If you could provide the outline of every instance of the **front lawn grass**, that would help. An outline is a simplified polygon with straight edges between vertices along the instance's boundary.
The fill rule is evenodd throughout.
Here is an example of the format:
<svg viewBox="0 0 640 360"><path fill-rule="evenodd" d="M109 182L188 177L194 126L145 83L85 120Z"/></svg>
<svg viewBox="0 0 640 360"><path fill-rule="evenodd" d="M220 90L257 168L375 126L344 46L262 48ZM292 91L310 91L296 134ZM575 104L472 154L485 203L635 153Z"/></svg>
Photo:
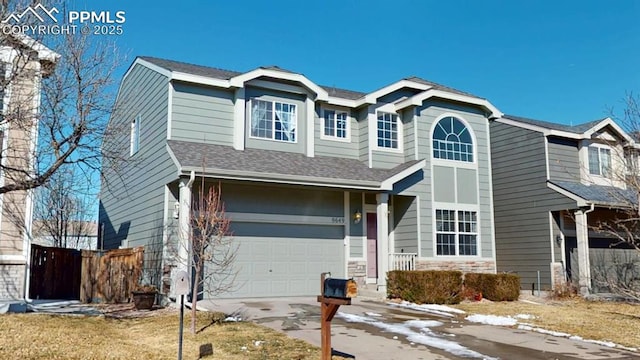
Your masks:
<svg viewBox="0 0 640 360"><path fill-rule="evenodd" d="M83 316L31 314L14 314L0 315L0 359L177 359L179 318L178 311L161 310L159 314L152 316L119 319L102 316ZM212 344L214 353L206 359L317 359L321 356L319 349L303 341L290 338L285 334L248 322L239 322L219 323L211 313L200 313L198 321L199 332L195 335L190 334L188 329L189 317L185 315L185 327L183 351L183 359L198 359L201 345Z"/></svg>
<svg viewBox="0 0 640 360"><path fill-rule="evenodd" d="M604 302L588 301L578 298L561 301L550 301L543 304L534 304L522 301L508 302L469 302L452 306L465 311L469 314L486 314L504 316L514 316L520 314L527 314L534 315L535 319L518 321L548 330L567 333L573 335L577 335L587 339L612 342L629 347L640 348L640 304L635 304L612 302Z"/></svg>

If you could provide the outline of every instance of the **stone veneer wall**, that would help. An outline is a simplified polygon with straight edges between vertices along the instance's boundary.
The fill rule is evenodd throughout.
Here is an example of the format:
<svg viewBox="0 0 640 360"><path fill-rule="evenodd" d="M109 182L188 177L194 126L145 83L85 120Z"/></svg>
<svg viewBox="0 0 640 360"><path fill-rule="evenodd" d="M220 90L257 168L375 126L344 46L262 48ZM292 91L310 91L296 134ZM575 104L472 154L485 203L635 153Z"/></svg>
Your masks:
<svg viewBox="0 0 640 360"><path fill-rule="evenodd" d="M366 282L366 261L348 261L347 278L352 278L356 281L358 285L364 285Z"/></svg>
<svg viewBox="0 0 640 360"><path fill-rule="evenodd" d="M567 282L565 275L564 268L563 264L559 262L554 262L556 263L551 263L552 279L552 283L554 288L557 286L566 284Z"/></svg>
<svg viewBox="0 0 640 360"><path fill-rule="evenodd" d="M24 294L24 279L26 267L24 264L0 264L0 300L14 300L23 298Z"/></svg>
<svg viewBox="0 0 640 360"><path fill-rule="evenodd" d="M421 260L419 258L416 262L416 270L459 270L465 273L467 272L482 273L496 273L496 265L494 261L443 261Z"/></svg>

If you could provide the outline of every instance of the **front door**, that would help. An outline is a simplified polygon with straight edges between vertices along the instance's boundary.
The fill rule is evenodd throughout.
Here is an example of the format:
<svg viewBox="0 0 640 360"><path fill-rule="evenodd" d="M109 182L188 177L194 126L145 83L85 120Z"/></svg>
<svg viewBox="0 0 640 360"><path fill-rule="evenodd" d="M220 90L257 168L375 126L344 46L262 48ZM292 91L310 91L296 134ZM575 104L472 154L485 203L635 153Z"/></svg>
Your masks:
<svg viewBox="0 0 640 360"><path fill-rule="evenodd" d="M377 259L377 217L376 213L366 213L367 231L367 277L371 279L376 279L378 274Z"/></svg>

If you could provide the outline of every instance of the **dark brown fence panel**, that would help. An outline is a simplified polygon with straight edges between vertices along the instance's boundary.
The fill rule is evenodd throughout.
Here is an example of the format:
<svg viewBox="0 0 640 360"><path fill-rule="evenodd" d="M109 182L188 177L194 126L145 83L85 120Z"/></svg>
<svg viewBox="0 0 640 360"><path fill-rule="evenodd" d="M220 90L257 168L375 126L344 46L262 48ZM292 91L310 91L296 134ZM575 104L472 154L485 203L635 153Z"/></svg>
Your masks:
<svg viewBox="0 0 640 360"><path fill-rule="evenodd" d="M31 245L31 262L30 277L29 296L33 299L59 299L76 300L80 299L80 288L82 268L82 259L81 252L77 250L71 249L47 247L36 245Z"/></svg>
<svg viewBox="0 0 640 360"><path fill-rule="evenodd" d="M89 251L83 251L82 256L82 278L81 293L80 297L82 302L100 302L117 303L128 302L131 296L131 292L137 284L142 271L144 256L144 250L142 246L136 248L118 249L105 252Z"/></svg>

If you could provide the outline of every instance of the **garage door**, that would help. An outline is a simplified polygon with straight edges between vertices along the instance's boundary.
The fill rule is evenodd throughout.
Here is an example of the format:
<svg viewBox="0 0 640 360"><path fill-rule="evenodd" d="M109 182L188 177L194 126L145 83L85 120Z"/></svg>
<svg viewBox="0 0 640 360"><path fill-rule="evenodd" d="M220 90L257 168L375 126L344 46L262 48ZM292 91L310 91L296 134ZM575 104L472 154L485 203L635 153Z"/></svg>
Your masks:
<svg viewBox="0 0 640 360"><path fill-rule="evenodd" d="M295 225L289 224L254 224L244 223L236 226L234 230L234 238L239 245L238 254L235 262L238 273L236 280L236 291L219 297L261 297L306 296L319 295L319 280L321 272L331 272L333 277L344 277L344 227L340 226ZM256 233L268 234L270 236L243 236L243 234L257 235Z"/></svg>

